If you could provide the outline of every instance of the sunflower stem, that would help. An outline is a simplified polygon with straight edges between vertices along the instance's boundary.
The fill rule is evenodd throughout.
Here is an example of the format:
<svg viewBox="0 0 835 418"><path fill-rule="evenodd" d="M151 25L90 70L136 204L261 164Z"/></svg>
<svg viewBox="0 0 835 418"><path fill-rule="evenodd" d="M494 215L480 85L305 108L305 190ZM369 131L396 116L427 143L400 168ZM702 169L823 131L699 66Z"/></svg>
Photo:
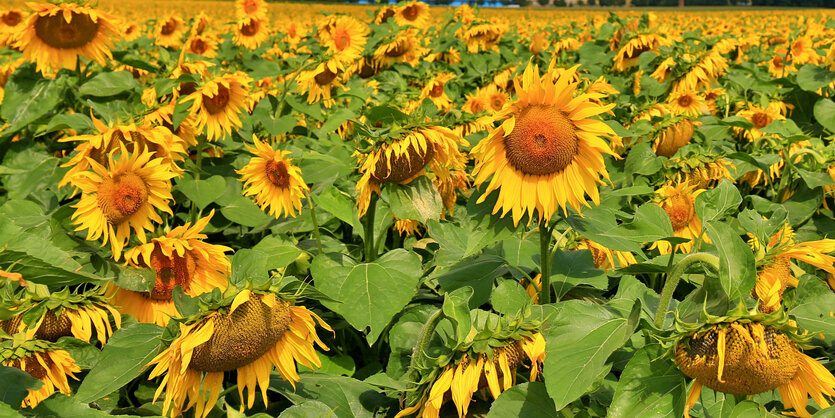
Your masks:
<svg viewBox="0 0 835 418"><path fill-rule="evenodd" d="M541 276L541 287L539 297L539 304L549 304L551 301L551 287L550 283L551 267L551 256L550 249L551 235L552 231L549 227L547 222L539 222L540 244L540 254Z"/></svg>
<svg viewBox="0 0 835 418"><path fill-rule="evenodd" d="M233 384L233 385L225 389L218 395L218 399L222 399L228 394L235 390L237 390L238 386L237 384Z"/></svg>
<svg viewBox="0 0 835 418"><path fill-rule="evenodd" d="M372 193L367 211L364 220L364 245L366 262L373 262L376 258L376 250L374 238L374 222L376 207L378 196L374 193Z"/></svg>
<svg viewBox="0 0 835 418"><path fill-rule="evenodd" d="M417 382L418 376L415 376L420 361L422 360L435 329L437 325L443 317L443 313L442 309L439 309L430 316L422 329L411 357L408 373L409 382Z"/></svg>
<svg viewBox="0 0 835 418"><path fill-rule="evenodd" d="M323 254L323 248L321 240L320 230L318 222L316 217L315 204L310 193L308 191L307 196L308 204L310 209L311 217L313 225L314 226L313 231L318 250L318 254Z"/></svg>
<svg viewBox="0 0 835 418"><path fill-rule="evenodd" d="M700 252L687 255L671 268L668 272L666 280L660 296L659 303L655 317L654 324L656 328L661 328L675 289L676 288L681 276L690 265L697 263L706 263L715 271L719 271L719 258L711 254Z"/></svg>

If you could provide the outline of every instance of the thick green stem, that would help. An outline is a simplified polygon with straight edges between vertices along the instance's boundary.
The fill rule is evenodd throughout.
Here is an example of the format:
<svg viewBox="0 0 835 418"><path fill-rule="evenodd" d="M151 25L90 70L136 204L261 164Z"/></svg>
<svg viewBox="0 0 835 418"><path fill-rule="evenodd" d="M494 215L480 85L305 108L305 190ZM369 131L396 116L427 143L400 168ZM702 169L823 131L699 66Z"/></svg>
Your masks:
<svg viewBox="0 0 835 418"><path fill-rule="evenodd" d="M321 241L320 230L316 216L315 205L311 196L308 191L307 196L308 204L310 208L311 217L313 225L314 226L313 231L319 255L323 253L323 249Z"/></svg>
<svg viewBox="0 0 835 418"><path fill-rule="evenodd" d="M714 271L718 271L719 267L719 258L711 254L699 252L690 254L686 256L682 259L668 271L666 280L660 296L659 303L655 317L654 324L659 329L663 324L664 319L675 289L676 288L681 276L690 265L697 263L705 263L712 267Z"/></svg>
<svg viewBox="0 0 835 418"><path fill-rule="evenodd" d="M540 222L539 226L540 240L540 254L541 276L541 288L539 294L539 304L547 304L551 302L551 287L550 283L551 269L551 255L550 250L551 230L546 222Z"/></svg>
<svg viewBox="0 0 835 418"><path fill-rule="evenodd" d="M435 313L430 316L422 329L411 357L408 373L409 383L415 383L419 380L419 376L416 375L418 370L419 362L423 360L425 353L435 329L437 325L443 317L443 313L442 309L438 309Z"/></svg>
<svg viewBox="0 0 835 418"><path fill-rule="evenodd" d="M364 218L364 245L366 262L373 262L376 258L376 250L374 238L374 222L376 207L378 196L374 193L372 193L369 204L369 206Z"/></svg>

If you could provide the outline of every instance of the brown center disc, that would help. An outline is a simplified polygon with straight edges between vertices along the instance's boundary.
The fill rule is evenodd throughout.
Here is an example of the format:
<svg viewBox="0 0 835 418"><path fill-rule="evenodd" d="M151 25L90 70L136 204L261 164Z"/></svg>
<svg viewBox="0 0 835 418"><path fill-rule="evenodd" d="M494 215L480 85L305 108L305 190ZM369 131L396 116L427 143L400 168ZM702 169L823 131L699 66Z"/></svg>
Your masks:
<svg viewBox="0 0 835 418"><path fill-rule="evenodd" d="M326 68L324 68L322 72L318 73L314 78L314 79L318 85L323 86L329 85L336 77L338 75Z"/></svg>
<svg viewBox="0 0 835 418"><path fill-rule="evenodd" d="M763 112L756 112L752 117L752 121L756 129L761 129L769 124L769 115Z"/></svg>
<svg viewBox="0 0 835 418"><path fill-rule="evenodd" d="M434 155L434 147L428 144L428 147L425 153L421 154L412 145L408 148L406 153L399 156L392 155L389 165L386 159L385 155L381 155L376 164L373 172L371 176L380 183L389 182L403 182L417 175L431 160Z"/></svg>
<svg viewBox="0 0 835 418"><path fill-rule="evenodd" d="M151 254L150 267L154 269L156 276L154 288L145 295L150 299L161 301L168 301L172 300L172 293L175 286L179 285L184 291L188 291L191 282L196 271L196 262L193 256L187 250L182 258L175 253L170 257L164 255L159 246L155 244L155 247Z"/></svg>
<svg viewBox="0 0 835 418"><path fill-rule="evenodd" d="M246 24L242 26L240 30L243 35L248 36L254 36L258 32L259 28L259 24L258 20L254 19L250 19Z"/></svg>
<svg viewBox="0 0 835 418"><path fill-rule="evenodd" d="M695 211L693 201L689 196L681 195L677 195L667 199L664 209L670 219L673 229L677 231L687 226L695 215Z"/></svg>
<svg viewBox="0 0 835 418"><path fill-rule="evenodd" d="M51 16L39 16L34 23L35 33L38 38L51 47L61 49L67 49L78 48L87 45L96 37L99 27L99 23L93 21L90 15L72 12L70 21L68 24L62 13Z"/></svg>
<svg viewBox="0 0 835 418"><path fill-rule="evenodd" d="M169 35L173 34L176 30L178 26L177 22L174 19L170 19L162 26L161 30L161 34L166 36Z"/></svg>
<svg viewBox="0 0 835 418"><path fill-rule="evenodd" d="M283 189L289 187L290 181L290 177L287 165L284 161L277 161L271 160L266 163L265 172L268 180L274 185Z"/></svg>
<svg viewBox="0 0 835 418"><path fill-rule="evenodd" d="M575 127L565 114L552 107L536 105L527 107L517 116L515 125L512 132L503 138L508 161L512 167L526 174L535 175L548 175L560 172L571 164L578 152L578 139L575 132Z"/></svg>
<svg viewBox="0 0 835 418"><path fill-rule="evenodd" d="M218 91L212 98L204 94L203 97L203 106L208 112L208 113L213 115L219 113L225 109L230 99L230 93L229 89L222 85L218 85Z"/></svg>
<svg viewBox="0 0 835 418"><path fill-rule="evenodd" d="M129 173L118 175L112 178L106 179L100 184L97 193L97 199L98 205L104 214L107 220L112 224L119 224L138 211L147 200L148 196L148 188L143 179L135 174Z"/></svg>

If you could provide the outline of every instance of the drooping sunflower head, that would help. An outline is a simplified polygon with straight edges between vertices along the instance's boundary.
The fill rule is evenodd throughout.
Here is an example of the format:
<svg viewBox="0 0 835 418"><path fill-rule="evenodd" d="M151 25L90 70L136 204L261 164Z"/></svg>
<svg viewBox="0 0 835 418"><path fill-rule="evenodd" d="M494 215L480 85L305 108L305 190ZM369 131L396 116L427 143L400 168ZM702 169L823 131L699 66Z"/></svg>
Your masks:
<svg viewBox="0 0 835 418"><path fill-rule="evenodd" d="M173 300L173 290L178 285L185 294L194 297L217 289L224 291L228 284L228 277L231 266L229 258L226 254L232 250L228 247L205 242L207 236L201 232L208 224L214 213L213 210L209 215L197 221L193 226L189 223L172 229L167 235L151 239L149 243L140 245L125 252L126 263L132 268L153 270L155 277L153 288L145 290L125 289L112 284L106 285L106 294L111 298L111 302L120 312L133 316L137 321L166 326L170 318L179 316Z"/></svg>
<svg viewBox="0 0 835 418"><path fill-rule="evenodd" d="M153 222L163 222L156 210L172 214L168 202L172 200L170 179L176 176L162 158L152 158L152 153L141 147L130 154L123 144L118 159L114 159L114 153L109 154L107 167L89 159L92 170L76 173L70 181L83 192L78 203L73 206L76 210L72 217L74 223L78 225L77 230L87 229L87 240L96 240L103 238L102 247L110 241L114 259L119 260L123 248L130 239L132 229L141 242L146 241L145 230L153 231Z"/></svg>
<svg viewBox="0 0 835 418"><path fill-rule="evenodd" d="M668 175L669 179L677 183L685 183L693 186L697 189L706 189L711 187L724 178L733 182L734 178L731 171L736 172L736 168L731 161L715 155L705 154L692 154L680 158L670 159L668 162L668 166L671 171Z"/></svg>
<svg viewBox="0 0 835 418"><path fill-rule="evenodd" d="M240 19L237 24L234 34L234 41L236 45L252 50L256 49L269 39L270 33L267 19L251 16L247 16Z"/></svg>
<svg viewBox="0 0 835 418"><path fill-rule="evenodd" d="M241 399L247 399L246 407L253 407L256 391L260 385L263 401L267 403L266 391L269 384L269 375L274 365L282 377L294 384L299 379L296 363L310 368L322 366L313 345L328 349L315 333L315 324L332 331L315 313L271 293L254 293L246 290L220 305L186 320L180 326L180 335L161 353L148 364L152 369L149 379L167 374L155 395L154 401L165 391L163 410L166 415L176 416L195 405L195 417L205 417L219 397L225 372L236 371ZM248 397L243 396L246 389Z"/></svg>
<svg viewBox="0 0 835 418"><path fill-rule="evenodd" d="M659 46L671 44L669 40L655 33L643 33L637 35L625 42L621 42L621 46L614 58L614 63L612 69L617 72L624 72L637 65L640 55L645 52L657 50Z"/></svg>
<svg viewBox="0 0 835 418"><path fill-rule="evenodd" d="M183 34L184 36L189 28L184 23L182 19L176 16L170 15L158 20L155 32L155 43L161 47L172 48L179 48L182 43Z"/></svg>
<svg viewBox="0 0 835 418"><path fill-rule="evenodd" d="M121 326L121 317L97 288L81 293L71 293L66 288L58 292L54 292L45 298L14 300L14 307L8 307L16 313L13 317L0 321L0 329L10 335L24 333L26 337L54 342L63 337L71 336L90 343L94 334L101 344L105 344L114 331L110 319L112 315L116 330Z"/></svg>
<svg viewBox="0 0 835 418"><path fill-rule="evenodd" d="M114 37L120 32L114 22L114 18L89 7L68 2L59 4L39 3L28 3L33 11L23 24L22 28L15 38L14 46L22 51L25 59L36 64L37 70L46 73L51 73L62 68L75 69L80 56L103 65L111 58L110 48Z"/></svg>
<svg viewBox="0 0 835 418"><path fill-rule="evenodd" d="M601 105L590 100L601 96L593 93L575 95L577 84L569 81L573 75L572 70L552 81L550 76L540 76L538 66L530 64L521 78L514 80L517 99L508 103L494 118L503 122L472 150L477 162L474 170L475 184L489 183L479 202L483 201L489 193L497 190L500 194L492 213L501 212L501 216L511 213L515 224L526 214L532 219L536 211L540 221L550 219L557 208L580 210L580 205L588 205L585 196L589 196L596 204L599 200L597 185L601 177L608 178L602 154L615 155L601 136L615 135L609 126L594 117L611 109L614 105Z"/></svg>
<svg viewBox="0 0 835 418"><path fill-rule="evenodd" d="M80 373L81 370L70 355L61 346L51 342L37 339L21 338L23 334L18 334L14 338L0 341L0 365L17 368L24 371L43 383L38 390L29 389L28 394L20 406L34 408L42 401L50 396L57 390L62 393L68 395L72 393L67 377L78 380L73 373Z"/></svg>
<svg viewBox="0 0 835 418"><path fill-rule="evenodd" d="M292 159L287 157L290 153L286 151L276 151L268 144L259 140L254 134L253 140L255 147L246 146L250 151L254 155L248 164L237 172L243 176L240 180L244 182L244 196L254 196L256 204L278 219L282 214L293 217L301 210L302 201L309 189L301 175L301 170L296 166L292 164Z"/></svg>
<svg viewBox="0 0 835 418"><path fill-rule="evenodd" d="M695 201L697 196L706 190L697 189L692 185L684 183L669 183L656 190L657 204L665 211L672 225L673 231L676 237L689 239L690 241L675 245L675 251L689 252L693 244L692 240L701 235L701 223L695 211ZM662 254L669 254L673 249L670 243L666 241L656 241L651 248L658 248ZM705 235L701 237L706 242L710 242Z"/></svg>
<svg viewBox="0 0 835 418"><path fill-rule="evenodd" d="M406 184L424 173L424 169L428 167L434 175L442 180L449 180L451 168L460 167L462 161L467 161L460 152L460 147L469 145L465 140L448 128L435 126L416 129L408 132L399 139L375 145L368 154L357 153L361 177L356 186L358 195L357 202L360 218L364 215L368 207L372 193L380 193L380 185L388 182Z"/></svg>
<svg viewBox="0 0 835 418"><path fill-rule="evenodd" d="M302 92L307 92L307 100L309 104L317 103L321 100L326 108L330 108L336 103L332 96L332 89L344 87L340 79L345 75L341 63L335 60L329 60L321 63L312 70L303 71L297 76L298 90Z"/></svg>
<svg viewBox="0 0 835 418"><path fill-rule="evenodd" d="M475 325L466 342L461 342L446 355L427 360L422 357L411 363L417 367L410 378L416 378L416 388L406 393L401 403L405 407L396 416L403 417L412 415L437 418L443 405L451 399L460 417L466 416L473 397L478 392L486 396L487 391L493 399L515 384L517 369L522 366L531 368L528 378L531 382L537 379L545 358L545 339L538 331L539 323L515 319L507 323L508 317L490 319L480 326ZM499 330L487 329L500 322Z"/></svg>
<svg viewBox="0 0 835 418"><path fill-rule="evenodd" d="M201 11L198 15L193 18L191 26L191 35L202 35L207 32L210 28L213 21L207 16L205 12Z"/></svg>
<svg viewBox="0 0 835 418"><path fill-rule="evenodd" d="M482 21L481 23L475 23L469 26L464 26L456 33L464 42L467 46L469 53L476 53L480 51L495 50L503 35L509 30L509 26L505 24L499 24L492 22L486 22Z"/></svg>
<svg viewBox="0 0 835 418"><path fill-rule="evenodd" d="M414 29L405 29L398 32L396 36L389 41L384 43L377 47L374 53L374 58L378 65L382 67L387 67L394 63L407 63L413 66L417 65L421 60L430 50L421 44L422 36Z"/></svg>
<svg viewBox="0 0 835 418"><path fill-rule="evenodd" d="M581 239L574 249L579 250L588 249L591 253L594 263L596 267L605 271L612 271L618 268L626 267L637 263L633 253L613 250L593 241L586 239Z"/></svg>
<svg viewBox="0 0 835 418"><path fill-rule="evenodd" d="M231 133L232 129L242 127L240 115L245 106L246 97L249 91L250 79L245 73L237 72L216 77L204 83L202 87L189 95L185 100L194 102L191 109L192 114L196 114L197 120L196 130L206 132L208 141L220 139Z"/></svg>

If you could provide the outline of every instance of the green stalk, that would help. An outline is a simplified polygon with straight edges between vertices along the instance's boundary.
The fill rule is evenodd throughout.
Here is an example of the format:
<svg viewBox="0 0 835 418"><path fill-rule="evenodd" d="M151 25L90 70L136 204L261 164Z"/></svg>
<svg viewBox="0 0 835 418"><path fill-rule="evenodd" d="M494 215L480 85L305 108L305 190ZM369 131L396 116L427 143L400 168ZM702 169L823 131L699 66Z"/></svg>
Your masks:
<svg viewBox="0 0 835 418"><path fill-rule="evenodd" d="M435 313L430 316L422 329L411 357L408 372L408 383L414 383L418 382L419 376L416 375L419 364L419 362L423 360L425 353L435 329L437 325L443 317L442 309L438 309Z"/></svg>
<svg viewBox="0 0 835 418"><path fill-rule="evenodd" d="M550 283L551 269L551 255L550 250L551 230L548 226L547 222L539 222L540 244L540 254L541 276L541 287L539 295L539 304L546 304L551 303L551 287Z"/></svg>
<svg viewBox="0 0 835 418"><path fill-rule="evenodd" d="M366 262L373 262L376 258L376 251L374 239L374 220L378 196L373 192L370 199L369 206L364 218L364 245Z"/></svg>
<svg viewBox="0 0 835 418"><path fill-rule="evenodd" d="M324 253L321 241L320 230L316 216L315 208L315 204L309 192L308 191L307 196L308 203L310 210L312 221L314 227L313 231L317 246L318 251L319 255Z"/></svg>
<svg viewBox="0 0 835 418"><path fill-rule="evenodd" d="M663 324L664 318L672 298L673 293L679 281L681 276L690 265L697 263L706 263L716 271L719 271L719 258L711 254L700 252L687 255L668 271L667 277L659 299L659 303L655 317L654 323L655 327L660 328Z"/></svg>

